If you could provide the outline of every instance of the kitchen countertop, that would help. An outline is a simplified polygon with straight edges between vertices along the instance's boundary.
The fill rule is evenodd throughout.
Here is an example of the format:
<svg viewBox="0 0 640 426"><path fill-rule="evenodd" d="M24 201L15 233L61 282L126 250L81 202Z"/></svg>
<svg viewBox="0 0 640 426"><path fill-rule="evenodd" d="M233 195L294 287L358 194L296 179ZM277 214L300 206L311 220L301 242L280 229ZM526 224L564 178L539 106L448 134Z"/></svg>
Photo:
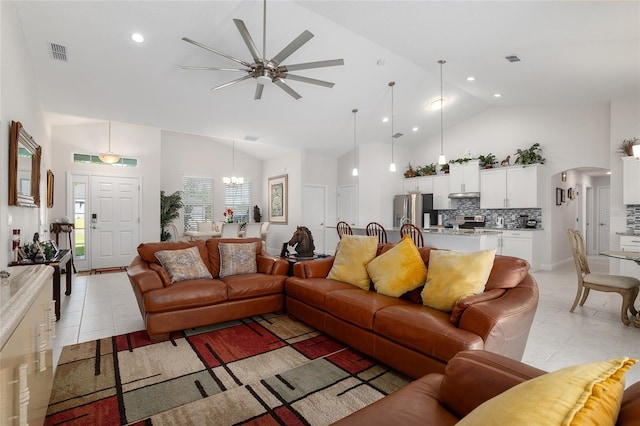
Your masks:
<svg viewBox="0 0 640 426"><path fill-rule="evenodd" d="M625 236L640 237L640 233L633 232L627 231L625 232L616 232L616 235Z"/></svg>

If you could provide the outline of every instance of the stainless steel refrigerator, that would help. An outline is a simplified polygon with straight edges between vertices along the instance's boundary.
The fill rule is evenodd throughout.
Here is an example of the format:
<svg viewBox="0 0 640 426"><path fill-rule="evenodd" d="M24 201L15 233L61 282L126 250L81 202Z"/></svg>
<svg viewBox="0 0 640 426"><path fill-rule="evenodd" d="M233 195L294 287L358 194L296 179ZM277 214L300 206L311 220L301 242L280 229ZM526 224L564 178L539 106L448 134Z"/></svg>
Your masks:
<svg viewBox="0 0 640 426"><path fill-rule="evenodd" d="M437 224L437 211L433 209L433 194L408 193L410 194L394 195L393 226L398 228L407 223L411 223L420 228L424 228L424 215L427 214L431 219L431 225Z"/></svg>

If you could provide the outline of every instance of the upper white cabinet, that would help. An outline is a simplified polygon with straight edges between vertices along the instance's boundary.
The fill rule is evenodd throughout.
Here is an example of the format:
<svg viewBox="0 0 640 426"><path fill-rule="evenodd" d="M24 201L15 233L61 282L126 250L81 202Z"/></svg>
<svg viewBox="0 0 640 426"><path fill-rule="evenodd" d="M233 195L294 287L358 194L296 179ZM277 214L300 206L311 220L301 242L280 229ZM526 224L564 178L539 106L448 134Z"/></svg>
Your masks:
<svg viewBox="0 0 640 426"><path fill-rule="evenodd" d="M447 175L437 175L432 177L433 181L433 194L434 210L444 210L452 208L451 204L451 200L448 196L450 191L450 175L446 174Z"/></svg>
<svg viewBox="0 0 640 426"><path fill-rule="evenodd" d="M480 171L480 208L485 209L514 208L536 208L540 207L538 189L538 165L530 165L525 167L517 166L484 170Z"/></svg>
<svg viewBox="0 0 640 426"><path fill-rule="evenodd" d="M640 161L634 157L622 157L623 165L623 204L628 205L640 205Z"/></svg>
<svg viewBox="0 0 640 426"><path fill-rule="evenodd" d="M454 163L450 164L449 182L450 186L450 193L471 192L480 192L480 177L479 160L471 160L464 163Z"/></svg>
<svg viewBox="0 0 640 426"><path fill-rule="evenodd" d="M419 192L423 194L428 194L434 192L433 185L433 176L420 176L422 177L408 178L404 178L404 184L403 188L405 193L412 192Z"/></svg>

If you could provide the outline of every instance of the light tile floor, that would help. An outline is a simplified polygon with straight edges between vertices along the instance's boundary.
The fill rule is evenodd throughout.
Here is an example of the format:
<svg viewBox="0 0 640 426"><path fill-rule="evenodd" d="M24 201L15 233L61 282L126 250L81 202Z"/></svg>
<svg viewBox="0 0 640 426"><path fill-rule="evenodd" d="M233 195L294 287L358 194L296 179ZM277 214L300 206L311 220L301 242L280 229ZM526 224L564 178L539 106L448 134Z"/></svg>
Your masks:
<svg viewBox="0 0 640 426"><path fill-rule="evenodd" d="M576 308L574 314L568 311L575 297L577 277L572 262L553 272L543 271L534 273L540 289L540 300L523 359L527 363L547 371L553 371L569 365L624 356L640 359L640 328L623 326L619 318L621 297L614 293L591 292L585 306ZM57 336L54 343L54 361L56 365L63 346L143 329L144 324L125 272L93 275L74 275L73 280L73 290L70 296L62 296L61 317L57 324ZM592 272L608 273L608 258L594 257L589 259ZM640 365L636 365L626 375L626 385L640 381ZM635 306L640 307L640 300Z"/></svg>

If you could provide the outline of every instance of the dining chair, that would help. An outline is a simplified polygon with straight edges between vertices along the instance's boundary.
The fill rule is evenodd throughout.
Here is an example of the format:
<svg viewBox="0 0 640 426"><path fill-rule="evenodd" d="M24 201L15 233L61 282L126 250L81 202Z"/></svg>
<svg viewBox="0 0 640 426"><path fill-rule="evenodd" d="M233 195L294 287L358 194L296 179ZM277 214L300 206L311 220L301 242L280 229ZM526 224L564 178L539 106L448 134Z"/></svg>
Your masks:
<svg viewBox="0 0 640 426"><path fill-rule="evenodd" d="M181 234L179 231L177 226L173 223L169 223L169 226L171 235L171 239L174 241L186 241L190 240L190 238Z"/></svg>
<svg viewBox="0 0 640 426"><path fill-rule="evenodd" d="M417 247L424 247L423 235L420 229L411 223L408 223L401 226L400 233L401 237L404 237L405 235L409 235Z"/></svg>
<svg viewBox="0 0 640 426"><path fill-rule="evenodd" d="M585 242L581 233L574 229L568 229L567 233L570 241L574 260L578 278L578 287L576 296L570 312L573 312L578 303L583 306L589 294L590 290L619 293L622 297L621 320L626 325L631 324L627 313L630 312L634 316L638 314L634 306L634 302L638 294L640 287L640 280L633 277L605 274L595 274L591 273L587 261Z"/></svg>
<svg viewBox="0 0 640 426"><path fill-rule="evenodd" d="M224 222L222 226L221 233L221 238L237 238L239 237L240 225L239 223L228 223Z"/></svg>
<svg viewBox="0 0 640 426"><path fill-rule="evenodd" d="M213 229L213 222L207 221L203 221L205 222L196 222L197 230L199 232L211 232Z"/></svg>
<svg viewBox="0 0 640 426"><path fill-rule="evenodd" d="M382 225L376 222L372 222L366 225L366 234L369 236L378 236L378 243L387 243L387 237L386 232Z"/></svg>
<svg viewBox="0 0 640 426"><path fill-rule="evenodd" d="M262 236L262 223L257 222L259 223L247 223L245 226L245 230L244 237L247 238L261 238Z"/></svg>
<svg viewBox="0 0 640 426"><path fill-rule="evenodd" d="M350 226L347 222L343 221L339 221L336 227L339 238L342 238L342 235L353 235L353 232Z"/></svg>

